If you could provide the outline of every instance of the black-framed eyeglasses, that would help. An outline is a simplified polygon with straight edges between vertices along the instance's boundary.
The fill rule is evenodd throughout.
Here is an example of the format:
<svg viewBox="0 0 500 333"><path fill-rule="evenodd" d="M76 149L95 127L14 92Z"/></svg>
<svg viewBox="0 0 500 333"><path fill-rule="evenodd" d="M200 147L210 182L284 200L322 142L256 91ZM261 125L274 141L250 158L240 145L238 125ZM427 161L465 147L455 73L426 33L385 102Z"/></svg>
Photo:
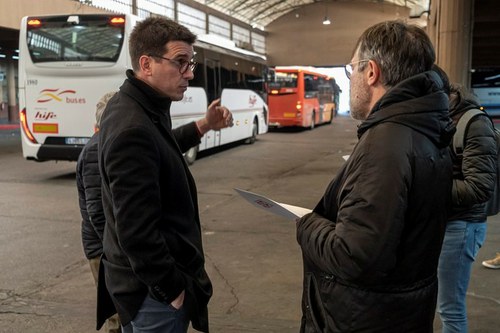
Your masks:
<svg viewBox="0 0 500 333"><path fill-rule="evenodd" d="M370 61L370 59L364 59L362 60L356 61L345 65L345 74L349 80L353 72L354 67L352 66L356 64Z"/></svg>
<svg viewBox="0 0 500 333"><path fill-rule="evenodd" d="M198 63L192 60L188 61L182 59L180 60L176 60L167 58L162 56L154 55L150 55L148 56L160 58L168 61L174 64L178 67L180 75L186 73L189 68L193 73L195 71L197 64Z"/></svg>

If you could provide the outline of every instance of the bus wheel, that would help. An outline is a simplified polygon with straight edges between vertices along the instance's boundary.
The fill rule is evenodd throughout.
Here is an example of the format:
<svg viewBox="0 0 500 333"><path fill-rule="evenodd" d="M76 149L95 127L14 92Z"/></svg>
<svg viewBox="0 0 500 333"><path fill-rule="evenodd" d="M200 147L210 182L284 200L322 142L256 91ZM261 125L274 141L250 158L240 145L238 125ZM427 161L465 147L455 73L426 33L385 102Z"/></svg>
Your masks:
<svg viewBox="0 0 500 333"><path fill-rule="evenodd" d="M251 144L255 143L257 137L258 131L258 127L257 120L254 120L252 128L252 133L251 137L247 138L244 143Z"/></svg>
<svg viewBox="0 0 500 333"><path fill-rule="evenodd" d="M197 146L191 147L188 151L184 153L184 156L185 160L188 165L192 165L196 159L199 147L198 144Z"/></svg>
<svg viewBox="0 0 500 333"><path fill-rule="evenodd" d="M310 127L309 129L312 130L315 128L315 113L313 110L312 115Z"/></svg>

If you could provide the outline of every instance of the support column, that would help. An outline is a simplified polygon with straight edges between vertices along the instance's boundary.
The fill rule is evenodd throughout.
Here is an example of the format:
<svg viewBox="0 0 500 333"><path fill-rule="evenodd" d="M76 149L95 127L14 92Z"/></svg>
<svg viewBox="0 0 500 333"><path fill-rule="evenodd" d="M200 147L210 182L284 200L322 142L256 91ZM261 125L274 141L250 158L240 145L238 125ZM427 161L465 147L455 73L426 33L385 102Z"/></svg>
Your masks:
<svg viewBox="0 0 500 333"><path fill-rule="evenodd" d="M460 84L466 87L470 88L470 72L471 66L472 44L473 14L473 6L474 0L433 0L431 6L431 14L428 31L436 49L437 64L444 69L449 76L451 82Z"/></svg>

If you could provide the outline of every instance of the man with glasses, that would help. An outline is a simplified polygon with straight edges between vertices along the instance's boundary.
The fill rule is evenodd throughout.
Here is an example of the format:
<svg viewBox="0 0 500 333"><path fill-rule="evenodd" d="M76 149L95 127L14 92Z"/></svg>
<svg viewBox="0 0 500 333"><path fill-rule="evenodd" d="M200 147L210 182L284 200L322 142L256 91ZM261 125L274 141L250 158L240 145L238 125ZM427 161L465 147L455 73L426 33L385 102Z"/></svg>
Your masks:
<svg viewBox="0 0 500 333"><path fill-rule="evenodd" d="M301 332L416 332L432 332L437 292L437 267L447 215L452 183L452 166L448 148L454 129L448 114L448 99L439 76L431 70L435 59L435 52L427 35L419 28L396 20L377 24L367 29L358 40L353 57L345 69L350 81L350 111L353 118L359 120L358 135L359 141L349 158L328 187L323 197L312 212L297 221L297 238L303 253L304 269L303 315Z"/></svg>
<svg viewBox="0 0 500 333"><path fill-rule="evenodd" d="M232 116L227 108L220 106L220 99L211 103L204 118L172 130L170 111L171 103L182 99L195 68L193 44L196 37L188 29L169 19L156 17L139 22L131 33L129 44L133 70L126 71L127 78L118 92L107 105L102 118L99 145L99 167L102 180L102 198L106 219L103 243L104 249L99 283L98 308L98 328L106 317L116 309L120 317L124 332L187 332L189 321L196 330L208 332L208 316L207 305L212 293L212 286L205 270L195 182L183 157L183 152L200 143L201 138L208 130L218 130L232 125Z"/></svg>

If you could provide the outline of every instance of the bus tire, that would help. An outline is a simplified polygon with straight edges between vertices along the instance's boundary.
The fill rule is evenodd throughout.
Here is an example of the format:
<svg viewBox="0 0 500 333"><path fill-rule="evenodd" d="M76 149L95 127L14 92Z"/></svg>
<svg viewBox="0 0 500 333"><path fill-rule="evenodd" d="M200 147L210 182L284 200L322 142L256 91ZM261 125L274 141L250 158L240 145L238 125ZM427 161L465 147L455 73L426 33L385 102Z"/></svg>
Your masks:
<svg viewBox="0 0 500 333"><path fill-rule="evenodd" d="M199 148L198 144L197 146L192 147L187 151L184 154L184 158L186 162L188 165L192 165L196 159Z"/></svg>
<svg viewBox="0 0 500 333"><path fill-rule="evenodd" d="M257 120L254 120L252 128L252 133L250 137L245 140L245 143L250 144L256 143L255 142L257 138L258 132L258 127Z"/></svg>

